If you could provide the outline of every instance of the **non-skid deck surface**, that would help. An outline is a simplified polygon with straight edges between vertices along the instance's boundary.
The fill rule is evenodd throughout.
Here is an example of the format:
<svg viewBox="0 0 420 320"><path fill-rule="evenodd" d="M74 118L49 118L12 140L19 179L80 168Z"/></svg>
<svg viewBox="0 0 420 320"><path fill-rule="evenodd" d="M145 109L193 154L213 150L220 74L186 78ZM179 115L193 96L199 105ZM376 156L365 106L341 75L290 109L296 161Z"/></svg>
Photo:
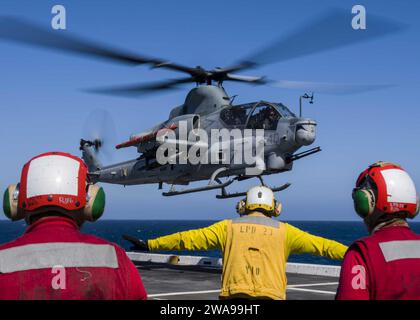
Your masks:
<svg viewBox="0 0 420 320"><path fill-rule="evenodd" d="M165 265L152 265L136 263L146 289L151 300L157 299L172 300L217 300L220 287L221 274L219 270L209 270L194 268L185 268L179 267L175 268ZM294 274L287 274L288 282L287 299L294 300L321 300L334 299L335 294L338 282L338 278L321 276Z"/></svg>

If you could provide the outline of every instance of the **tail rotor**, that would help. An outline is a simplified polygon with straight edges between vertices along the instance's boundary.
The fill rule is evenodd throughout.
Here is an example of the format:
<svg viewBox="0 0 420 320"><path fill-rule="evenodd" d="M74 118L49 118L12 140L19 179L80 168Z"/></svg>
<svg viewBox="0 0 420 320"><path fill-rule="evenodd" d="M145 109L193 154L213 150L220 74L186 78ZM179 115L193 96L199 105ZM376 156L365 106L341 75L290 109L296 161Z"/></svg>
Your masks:
<svg viewBox="0 0 420 320"><path fill-rule="evenodd" d="M98 109L91 112L88 116L86 120L84 125L83 136L84 137L81 141L81 146L86 144L94 149L96 156L100 157L104 156L108 161L112 160L113 156L113 147L116 143L116 127L113 119L109 112L102 109Z"/></svg>

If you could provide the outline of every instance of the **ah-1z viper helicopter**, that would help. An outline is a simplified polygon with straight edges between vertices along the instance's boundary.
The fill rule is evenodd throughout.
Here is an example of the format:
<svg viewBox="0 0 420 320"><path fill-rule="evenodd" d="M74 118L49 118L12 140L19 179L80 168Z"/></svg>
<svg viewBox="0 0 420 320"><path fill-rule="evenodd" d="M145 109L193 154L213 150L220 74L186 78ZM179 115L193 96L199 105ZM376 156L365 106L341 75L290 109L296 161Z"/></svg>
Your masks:
<svg viewBox="0 0 420 320"><path fill-rule="evenodd" d="M319 147L296 153L301 147L310 145L314 142L316 122L311 119L296 115L281 103L262 101L235 105L223 86L224 81L232 81L253 84L269 84L283 88L311 90L321 93L351 93L371 90L387 87L383 85L354 85L284 81L277 82L269 81L264 77L243 76L235 73L269 64L324 51L368 40L402 30L403 26L385 19L369 15L369 25L367 29L359 31L351 29L351 11L331 10L308 24L283 37L279 40L254 54L229 67L206 70L201 67L192 68L163 60L129 53L49 30L16 18L0 18L0 38L108 60L131 65L139 65L143 64L188 74L184 77L159 83L134 85L93 90L100 93L134 96L139 94L171 89L183 84L192 83L197 85L187 95L184 103L172 109L167 120L142 133L132 135L129 140L117 145L116 148L135 147L141 155L137 158L126 162L103 166L97 158L96 153L101 147L102 142L98 140L91 141L82 139L80 145L82 156L89 168L91 179L95 182L100 182L125 185L148 184L157 183L161 190L163 183L172 185L170 191L162 194L169 196L221 188L221 193L217 198L226 198L245 195L241 193L228 193L225 188L235 181L253 177L246 174L247 168L258 166L261 170L257 177L262 181L262 176L292 170L293 161L320 151ZM189 131L202 129L209 133L212 129L238 129L242 131L248 129L264 129L264 153L251 164L227 164L223 163L201 164L159 164L156 160L156 153L159 147L165 141L157 139L162 130L173 130L176 135L175 143L184 143L179 138L179 129L181 122L186 123ZM185 185L198 180L209 180L208 185L178 191L174 189L174 185ZM289 183L272 189L278 191L288 188ZM229 150L236 143L233 139L228 145ZM219 179L224 177L228 179L224 182ZM300 98L314 98L306 95Z"/></svg>

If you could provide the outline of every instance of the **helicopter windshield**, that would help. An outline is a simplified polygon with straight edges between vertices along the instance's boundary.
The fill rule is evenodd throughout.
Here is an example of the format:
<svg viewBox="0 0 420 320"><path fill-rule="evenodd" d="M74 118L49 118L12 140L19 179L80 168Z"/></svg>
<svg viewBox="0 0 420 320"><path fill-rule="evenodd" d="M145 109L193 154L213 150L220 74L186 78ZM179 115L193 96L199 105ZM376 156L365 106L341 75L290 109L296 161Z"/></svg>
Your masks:
<svg viewBox="0 0 420 320"><path fill-rule="evenodd" d="M281 118L297 117L287 107L280 103L249 103L247 104L232 106L223 109L220 114L220 118L226 125L238 128L239 127L244 127L248 121L247 128L257 129L276 130L278 121ZM252 110L254 110L251 115L250 116Z"/></svg>
<svg viewBox="0 0 420 320"><path fill-rule="evenodd" d="M226 108L220 112L220 116L221 120L225 122L228 125L236 127L244 126L249 115L253 108L254 104L246 104L244 105L237 106Z"/></svg>
<svg viewBox="0 0 420 320"><path fill-rule="evenodd" d="M248 121L247 128L252 129L276 130L278 122L281 116L277 110L273 106L266 104L259 104L254 110Z"/></svg>
<svg viewBox="0 0 420 320"><path fill-rule="evenodd" d="M296 115L292 112L284 105L281 103L276 103L275 105L280 113L283 117L296 117Z"/></svg>

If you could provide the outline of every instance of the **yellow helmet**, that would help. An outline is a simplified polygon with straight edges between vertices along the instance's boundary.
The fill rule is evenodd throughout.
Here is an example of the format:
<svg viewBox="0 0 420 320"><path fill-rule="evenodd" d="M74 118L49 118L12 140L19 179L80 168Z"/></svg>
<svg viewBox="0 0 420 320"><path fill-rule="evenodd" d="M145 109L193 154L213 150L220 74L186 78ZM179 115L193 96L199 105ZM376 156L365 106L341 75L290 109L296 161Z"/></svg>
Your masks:
<svg viewBox="0 0 420 320"><path fill-rule="evenodd" d="M281 211L281 203L276 201L273 191L267 187L263 186L255 186L248 190L247 194L245 199L240 201L237 206L237 210L239 214L244 214L248 213L252 211L261 211L272 216L278 216Z"/></svg>

